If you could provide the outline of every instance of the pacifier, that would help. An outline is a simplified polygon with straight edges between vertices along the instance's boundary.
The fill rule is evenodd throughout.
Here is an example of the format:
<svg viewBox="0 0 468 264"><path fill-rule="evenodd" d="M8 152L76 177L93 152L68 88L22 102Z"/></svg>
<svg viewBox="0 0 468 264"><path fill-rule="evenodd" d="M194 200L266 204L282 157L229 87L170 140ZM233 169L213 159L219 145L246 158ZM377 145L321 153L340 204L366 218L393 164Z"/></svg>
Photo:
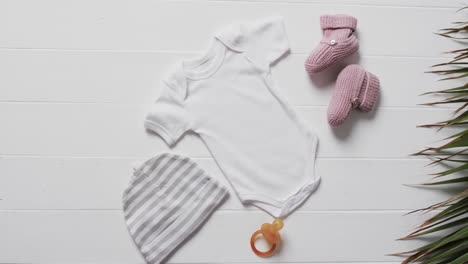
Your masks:
<svg viewBox="0 0 468 264"><path fill-rule="evenodd" d="M266 223L262 224L261 228L253 233L250 240L250 244L252 249L255 254L261 257L267 257L272 256L275 251L277 245L281 240L280 233L279 235L279 230L282 229L284 224L282 219L278 218L271 223ZM258 250L255 245L255 241L257 240L259 235L262 235L264 239L270 243L272 247L268 251L264 252Z"/></svg>

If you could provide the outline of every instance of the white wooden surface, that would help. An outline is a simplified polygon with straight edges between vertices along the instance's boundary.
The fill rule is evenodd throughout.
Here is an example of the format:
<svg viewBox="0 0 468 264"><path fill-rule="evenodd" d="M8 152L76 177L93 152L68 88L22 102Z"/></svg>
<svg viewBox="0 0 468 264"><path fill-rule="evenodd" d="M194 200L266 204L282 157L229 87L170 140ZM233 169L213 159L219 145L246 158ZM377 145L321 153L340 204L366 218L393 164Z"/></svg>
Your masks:
<svg viewBox="0 0 468 264"><path fill-rule="evenodd" d="M455 12L464 1L408 0L342 0L162 1L84 0L80 1L48 0L3 0L0 4L0 263L143 263L125 228L121 211L121 193L129 180L132 165L159 152L171 151L193 157L216 178L225 181L200 139L189 135L170 151L158 137L145 132L142 123L145 112L158 93L158 82L172 63L184 57L191 57L205 48L213 31L234 20L250 19L270 15L284 15L292 49L291 55L274 67L274 74L287 99L320 136L318 170L323 178L322 185L303 207L286 220L283 247L275 257L264 260L251 253L248 243L250 233L271 217L256 209L243 207L233 195L192 240L172 257L170 263L256 263L260 262L307 263L397 263L400 259L385 255L417 246L418 242L398 242L394 240L409 231L426 216L401 216L407 212L447 197L449 193L402 186L425 181L425 174L437 169L424 167L425 161L407 155L443 136L444 132L436 134L432 130L416 129L416 125L440 119L450 114L451 109L417 106L426 99L416 96L422 92L441 86L434 76L422 73L431 65L443 61L443 52L460 46L432 33L460 17ZM301 63L320 38L319 15L327 13L349 13L359 18L360 52L346 61L360 64L381 77L382 97L377 111L371 114L354 113L345 126L335 132L326 125L326 109L338 68L327 71L319 80L309 81Z"/></svg>

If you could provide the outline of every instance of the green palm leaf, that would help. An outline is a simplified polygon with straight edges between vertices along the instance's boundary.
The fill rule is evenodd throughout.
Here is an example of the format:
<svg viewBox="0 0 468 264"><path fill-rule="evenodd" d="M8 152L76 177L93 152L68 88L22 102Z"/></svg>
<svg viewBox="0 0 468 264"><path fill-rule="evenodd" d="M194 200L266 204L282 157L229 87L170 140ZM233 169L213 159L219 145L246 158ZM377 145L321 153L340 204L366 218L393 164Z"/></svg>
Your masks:
<svg viewBox="0 0 468 264"><path fill-rule="evenodd" d="M441 80L465 80L465 84L457 87L426 92L422 95L438 95L446 97L441 100L424 104L429 106L453 104L457 107L452 118L439 122L423 125L419 127L443 129L449 127L458 128L458 132L443 139L444 143L437 146L428 147L414 154L423 156L431 159L430 165L438 165L442 164L449 167L442 171L430 174L435 178L444 177L451 175L456 176L445 180L440 180L433 182L423 183L422 186L434 186L440 188L465 188L462 192L446 200L421 209L415 210L409 213L424 212L437 212L425 221L411 233L400 239L405 240L423 237L435 233L444 235L442 237L413 250L393 255L407 257L402 263L447 264L463 264L468 263L468 175L468 160L467 156L468 146L468 48L457 49L446 53L454 56L447 62L433 65L433 70L428 73L444 76ZM468 21L454 22L452 27L442 29L437 35L461 41L468 40ZM468 7L463 7L459 11L464 10Z"/></svg>

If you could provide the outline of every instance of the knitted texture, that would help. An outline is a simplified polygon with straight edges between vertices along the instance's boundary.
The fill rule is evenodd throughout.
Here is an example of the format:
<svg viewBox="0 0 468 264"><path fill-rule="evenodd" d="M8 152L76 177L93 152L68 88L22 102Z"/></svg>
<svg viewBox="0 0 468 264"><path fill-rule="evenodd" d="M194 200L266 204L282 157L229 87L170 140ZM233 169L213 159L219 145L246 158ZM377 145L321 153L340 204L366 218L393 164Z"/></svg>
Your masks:
<svg viewBox="0 0 468 264"><path fill-rule="evenodd" d="M360 65L349 65L341 71L337 79L336 86L330 103L328 109L328 123L333 127L337 127L344 123L345 120L353 108L358 108L365 112L371 111L374 107L379 96L380 90L379 92L380 84L378 78L373 74L364 70Z"/></svg>
<svg viewBox="0 0 468 264"><path fill-rule="evenodd" d="M317 47L310 54L305 63L305 68L309 74L317 73L325 69L335 63L357 51L360 46L356 37L353 33L356 28L357 23L357 19L351 16L345 15L326 15L320 17L321 25L323 32L323 38Z"/></svg>

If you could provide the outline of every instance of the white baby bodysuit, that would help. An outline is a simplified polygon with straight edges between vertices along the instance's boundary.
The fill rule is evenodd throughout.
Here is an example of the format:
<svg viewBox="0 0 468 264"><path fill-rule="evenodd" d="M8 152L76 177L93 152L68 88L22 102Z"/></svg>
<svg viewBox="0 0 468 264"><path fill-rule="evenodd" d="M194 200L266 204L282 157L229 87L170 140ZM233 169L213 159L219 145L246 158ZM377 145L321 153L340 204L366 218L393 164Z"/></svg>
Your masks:
<svg viewBox="0 0 468 264"><path fill-rule="evenodd" d="M304 125L290 106L285 103L271 77L271 64L284 55L289 49L283 19L276 17L246 23L234 24L215 34L211 47L202 58L181 62L163 83L160 96L156 101L146 119L145 126L159 135L171 146L189 130L199 135L210 151L212 155L243 203L255 205L276 217L285 217L309 197L318 185L320 178L315 172L315 158L318 138Z"/></svg>

